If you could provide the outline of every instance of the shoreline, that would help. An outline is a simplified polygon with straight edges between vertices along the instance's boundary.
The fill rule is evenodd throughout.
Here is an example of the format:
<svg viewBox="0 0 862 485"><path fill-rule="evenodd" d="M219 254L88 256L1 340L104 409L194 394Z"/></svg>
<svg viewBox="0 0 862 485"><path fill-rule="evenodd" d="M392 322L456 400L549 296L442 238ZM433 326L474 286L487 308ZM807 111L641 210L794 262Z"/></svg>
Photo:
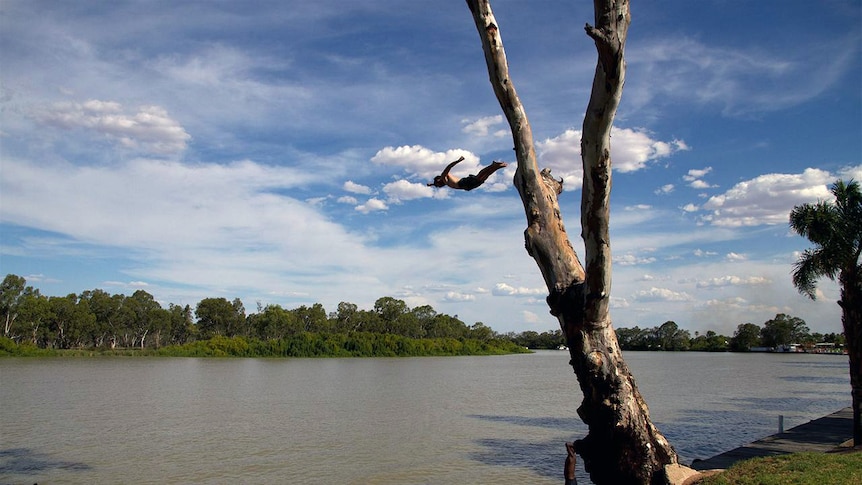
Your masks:
<svg viewBox="0 0 862 485"><path fill-rule="evenodd" d="M760 439L748 444L722 453L706 459L695 459L689 466L693 469L701 472L709 470L726 469L738 462L752 458L782 455L801 452L828 452L833 451L852 439L852 407L846 407L823 417L808 422L789 429Z"/></svg>

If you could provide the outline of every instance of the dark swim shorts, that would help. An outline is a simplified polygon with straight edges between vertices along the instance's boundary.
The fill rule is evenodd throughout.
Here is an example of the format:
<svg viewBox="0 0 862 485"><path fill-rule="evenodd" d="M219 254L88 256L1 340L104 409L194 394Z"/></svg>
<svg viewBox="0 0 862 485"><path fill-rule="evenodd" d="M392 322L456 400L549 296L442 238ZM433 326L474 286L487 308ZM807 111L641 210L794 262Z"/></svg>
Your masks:
<svg viewBox="0 0 862 485"><path fill-rule="evenodd" d="M479 187L482 183L476 176L471 174L458 180L458 187L465 190L469 191Z"/></svg>

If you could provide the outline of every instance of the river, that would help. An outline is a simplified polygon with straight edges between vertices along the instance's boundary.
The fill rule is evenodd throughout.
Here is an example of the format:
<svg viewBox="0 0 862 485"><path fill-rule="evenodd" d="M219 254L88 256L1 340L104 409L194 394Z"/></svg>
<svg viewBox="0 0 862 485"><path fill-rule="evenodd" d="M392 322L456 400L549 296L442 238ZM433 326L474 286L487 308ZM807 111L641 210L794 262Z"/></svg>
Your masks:
<svg viewBox="0 0 862 485"><path fill-rule="evenodd" d="M577 439L587 431L575 414L581 396L566 352L544 351L533 354L487 357L312 359L228 359L99 357L0 359L0 484L161 484L165 483L420 484L561 484L566 441ZM625 357L650 408L652 418L679 453L682 462L708 457L778 431L778 415L784 415L786 429L850 405L850 390L846 355L626 352ZM579 484L589 483L579 462Z"/></svg>

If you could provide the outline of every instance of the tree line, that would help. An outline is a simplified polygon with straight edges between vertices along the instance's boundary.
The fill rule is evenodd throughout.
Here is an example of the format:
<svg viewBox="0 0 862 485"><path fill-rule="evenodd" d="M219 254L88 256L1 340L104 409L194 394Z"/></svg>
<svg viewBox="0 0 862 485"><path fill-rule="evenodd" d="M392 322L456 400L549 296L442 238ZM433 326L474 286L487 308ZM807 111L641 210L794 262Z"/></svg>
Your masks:
<svg viewBox="0 0 862 485"><path fill-rule="evenodd" d="M95 289L60 297L42 295L38 289L26 284L25 278L9 273L0 285L0 315L3 319L3 336L17 344L27 344L43 349L115 349L119 348L158 349L169 346L188 346L193 352L219 354L220 346L230 347L229 355L244 355L241 348L248 343L282 341L292 349L285 355L323 355L323 349L330 349L332 355L370 355L379 335L415 339L438 340L437 349L430 349L428 353L465 353L478 349L492 341L504 341L511 351L516 347L480 321L470 326L454 316L439 313L427 305L409 308L404 301L390 297L379 298L371 310L359 309L356 304L341 301L334 312L327 313L322 304L286 309L276 304L258 305L256 312L248 314L241 299L203 298L195 307L170 304L165 308L146 291L138 289L130 296ZM391 337L386 345L401 350L395 354L414 355L406 341ZM209 350L191 343L209 341L214 346ZM278 346L268 345L265 355L278 354ZM378 345L381 354L387 355L391 352ZM353 336L352 341L335 336ZM344 353L332 348L340 345ZM464 347L465 341L475 341ZM451 341L463 342L460 346Z"/></svg>
<svg viewBox="0 0 862 485"><path fill-rule="evenodd" d="M781 349L793 344L798 345L807 350L813 349L817 343L831 343L837 349L844 348L845 340L843 333L811 333L803 319L783 314L778 314L761 326L750 323L739 324L733 336L725 336L710 330L702 334L696 331L693 337L690 331L679 327L674 321L668 321L652 328L622 327L615 330L620 347L625 350L668 351L730 351L743 352L758 348L771 349ZM534 349L558 349L565 341L560 330L546 332L525 331L519 334L509 333L505 336L519 345Z"/></svg>
<svg viewBox="0 0 862 485"><path fill-rule="evenodd" d="M387 296L378 299L371 310L362 310L354 303L342 302L329 314L320 303L288 309L276 304L258 305L256 312L248 314L241 299L203 298L195 307L170 304L165 308L146 291L137 289L131 296L111 294L99 288L61 297L46 297L20 277L9 273L0 285L0 315L3 319L3 336L18 344L27 344L43 349L161 349L165 347L185 347L181 350L171 349L166 354L207 355L289 355L293 356L348 355L444 355L490 352L489 342L510 352L519 349L556 349L566 343L561 330L543 332L529 331L499 334L481 322L469 326L455 316L438 313L428 304L410 309L404 301ZM710 330L703 334L682 329L672 320L652 328L624 327L615 330L622 350L682 351L747 351L756 347L777 348L796 343L808 349L821 342L832 343L838 348L845 346L842 333L810 333L804 320L784 314L778 314L761 326L750 323L739 324L733 336L722 335ZM438 341L419 345L410 341L421 339ZM470 346L456 343L474 341ZM381 341L379 335L392 336Z"/></svg>

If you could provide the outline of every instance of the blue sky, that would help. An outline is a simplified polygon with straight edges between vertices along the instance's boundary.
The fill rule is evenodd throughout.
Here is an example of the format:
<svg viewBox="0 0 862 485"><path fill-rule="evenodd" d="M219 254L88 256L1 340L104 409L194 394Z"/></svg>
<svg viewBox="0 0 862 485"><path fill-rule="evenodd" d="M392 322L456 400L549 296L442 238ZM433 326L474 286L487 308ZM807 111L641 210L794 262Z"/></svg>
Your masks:
<svg viewBox="0 0 862 485"><path fill-rule="evenodd" d="M467 158L454 172L463 176L494 160L513 162L512 141L489 83L478 35L464 1L236 1L46 2L4 1L0 14L0 272L21 275L49 296L100 288L113 293L151 292L162 304L195 304L204 297L241 298L249 310L272 303L289 308L321 302L330 312L343 300L370 309L377 297L392 296L504 332L559 328L548 312L540 271L523 249L524 210L511 182L514 163L472 193L424 186L449 160ZM627 50L628 76L613 136L612 248L614 256L612 319L617 327L653 327L671 319L692 332L713 330L730 335L740 323L762 324L779 312L803 318L814 332L840 331L837 284L824 280L814 303L796 293L789 280L793 262L808 242L788 232L787 215L794 205L829 197L828 185L840 177L862 179L862 12L859 0L686 1L633 2ZM581 27L592 20L591 2L494 0L513 79L533 128L541 164L566 181L560 203L571 239L582 258L579 221L580 179L579 132L595 65L595 49Z"/></svg>

